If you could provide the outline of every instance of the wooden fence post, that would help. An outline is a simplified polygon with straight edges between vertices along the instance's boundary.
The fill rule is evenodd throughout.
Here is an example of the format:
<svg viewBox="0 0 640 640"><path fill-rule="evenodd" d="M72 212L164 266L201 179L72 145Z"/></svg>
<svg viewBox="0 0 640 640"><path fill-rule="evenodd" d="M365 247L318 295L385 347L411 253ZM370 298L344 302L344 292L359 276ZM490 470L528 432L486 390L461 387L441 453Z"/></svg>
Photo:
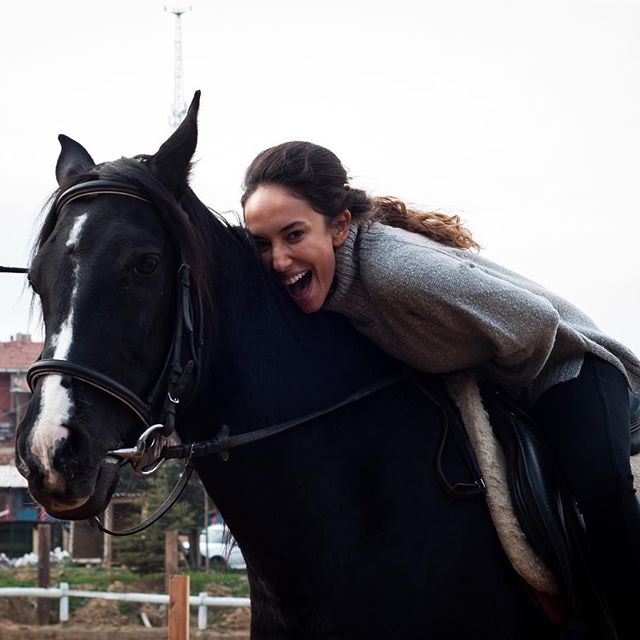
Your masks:
<svg viewBox="0 0 640 640"><path fill-rule="evenodd" d="M49 588L50 574L50 561L51 539L51 528L50 524L39 523L37 527L38 537L38 587L45 588ZM37 623L40 625L49 625L50 602L48 598L37 598Z"/></svg>
<svg viewBox="0 0 640 640"><path fill-rule="evenodd" d="M168 592L170 583L169 581L171 576L178 574L178 536L177 531L165 531L165 588Z"/></svg>
<svg viewBox="0 0 640 640"><path fill-rule="evenodd" d="M189 640L189 607L190 579L188 575L175 575L170 577L169 582L168 635L168 640Z"/></svg>

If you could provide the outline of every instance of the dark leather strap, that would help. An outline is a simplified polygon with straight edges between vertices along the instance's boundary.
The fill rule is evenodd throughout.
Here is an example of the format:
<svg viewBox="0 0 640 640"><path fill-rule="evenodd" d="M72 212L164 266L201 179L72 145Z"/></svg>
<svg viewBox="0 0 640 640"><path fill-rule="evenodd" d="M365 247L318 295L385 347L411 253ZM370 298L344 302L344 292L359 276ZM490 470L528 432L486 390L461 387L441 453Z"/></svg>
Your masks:
<svg viewBox="0 0 640 640"><path fill-rule="evenodd" d="M174 487L172 491L162 504L150 515L144 520L138 524L120 531L114 531L107 528L103 525L97 517L92 518L101 532L114 536L125 536L137 533L145 529L154 523L170 509L180 496L191 476L194 470L192 464L188 462L185 466L177 483Z"/></svg>
<svg viewBox="0 0 640 640"><path fill-rule="evenodd" d="M51 359L46 359L37 361L28 368L27 375L27 381L32 392L35 390L35 385L39 377L54 374L78 379L99 389L117 399L127 406L146 424L150 424L150 407L135 394L118 382L106 375L94 369L65 360Z"/></svg>
<svg viewBox="0 0 640 640"><path fill-rule="evenodd" d="M406 378L412 374L404 373L399 375L384 378L351 394L346 398L330 406L293 420L231 436L227 425L222 426L214 438L189 444L165 446L160 456L166 459L193 458L204 457L216 454L225 462L229 456L229 449L259 441L284 432L330 413L373 394Z"/></svg>
<svg viewBox="0 0 640 640"><path fill-rule="evenodd" d="M79 198L98 195L121 195L136 199L150 204L150 201L142 191L133 185L109 180L91 180L74 185L60 194L55 203L56 212L59 214L66 205Z"/></svg>
<svg viewBox="0 0 640 640"><path fill-rule="evenodd" d="M420 381L419 376L413 376L412 381L424 396L428 398L439 410L442 428L442 434L435 458L435 467L436 475L445 490L453 497L459 499L473 498L486 492L486 486L483 476L476 459L476 455L470 442L464 425L461 418L447 409L447 400L440 401ZM473 479L471 482L455 481L449 480L443 463L446 446L452 434L464 453L464 461L468 467ZM449 406L453 404L449 399Z"/></svg>
<svg viewBox="0 0 640 640"><path fill-rule="evenodd" d="M0 273L28 273L29 269L28 268L16 267L10 267L0 266Z"/></svg>

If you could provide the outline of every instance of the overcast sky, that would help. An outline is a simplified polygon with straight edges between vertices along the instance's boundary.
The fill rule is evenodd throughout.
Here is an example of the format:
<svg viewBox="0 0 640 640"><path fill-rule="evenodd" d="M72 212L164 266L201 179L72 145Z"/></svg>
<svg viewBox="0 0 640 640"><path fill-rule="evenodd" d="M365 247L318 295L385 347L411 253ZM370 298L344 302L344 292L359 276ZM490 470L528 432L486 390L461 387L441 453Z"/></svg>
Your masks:
<svg viewBox="0 0 640 640"><path fill-rule="evenodd" d="M204 202L219 210L238 210L242 172L262 148L290 139L307 139L332 148L349 168L356 185L464 217L487 256L554 289L584 309L607 331L640 353L640 165L640 2L636 0L323 0L233 0L227 3L194 0L183 20L185 94L201 88L200 139L193 187ZM157 0L0 1L3 10L0 172L0 264L25 265L39 210L55 185L54 168L59 148L56 135L63 132L83 143L97 162L155 150L170 132L168 120L173 94L173 18ZM29 301L21 276L0 275L0 341L18 332L38 333L37 322L27 323Z"/></svg>

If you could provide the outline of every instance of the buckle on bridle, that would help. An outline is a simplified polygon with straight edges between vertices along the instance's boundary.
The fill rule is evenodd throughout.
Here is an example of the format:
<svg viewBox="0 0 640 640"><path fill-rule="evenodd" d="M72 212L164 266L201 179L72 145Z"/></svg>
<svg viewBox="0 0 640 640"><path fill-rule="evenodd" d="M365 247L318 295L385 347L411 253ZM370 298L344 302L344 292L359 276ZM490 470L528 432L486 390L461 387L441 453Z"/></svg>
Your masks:
<svg viewBox="0 0 640 640"><path fill-rule="evenodd" d="M139 437L134 447L126 447L108 451L107 454L129 461L135 473L144 476L150 475L158 470L165 460L164 456L160 453L160 457L149 465L143 466L143 459L146 453L151 450L157 442L157 437L160 437L165 425L158 423L147 428Z"/></svg>

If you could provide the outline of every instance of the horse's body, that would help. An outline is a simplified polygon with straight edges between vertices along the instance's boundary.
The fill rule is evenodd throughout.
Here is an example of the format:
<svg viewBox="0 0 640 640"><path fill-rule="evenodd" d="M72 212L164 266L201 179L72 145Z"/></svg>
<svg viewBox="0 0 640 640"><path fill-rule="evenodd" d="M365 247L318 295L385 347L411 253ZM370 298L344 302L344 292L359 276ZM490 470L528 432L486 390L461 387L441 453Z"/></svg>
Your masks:
<svg viewBox="0 0 640 640"><path fill-rule="evenodd" d="M232 451L229 462L214 464L207 460L198 465L198 473L237 538L250 568L255 636L282 638L544 638L549 631L532 607L529 594L505 558L482 496L465 500L450 497L436 478L434 459L442 436L442 414L445 397L435 380L429 387L438 404L428 400L413 383L405 381L281 436ZM289 357L278 378L270 381L265 371L264 392L295 400L294 406L281 408L270 420L278 422L336 401L340 396L388 373L393 366L338 317L303 318L304 336L283 335ZM251 401L253 391L247 388L247 397L237 399L241 414L234 411L229 424L261 425L261 405ZM471 477L461 451L450 441L446 455L447 475L461 481ZM242 362L249 362L262 343L247 337ZM194 408L195 423L214 412L213 397L210 406ZM197 438L210 436L204 428Z"/></svg>
<svg viewBox="0 0 640 640"><path fill-rule="evenodd" d="M252 601L252 638L323 638L540 639L556 637L502 552L482 495L464 500L453 498L437 480L434 465L445 417L456 420L437 379L424 380L430 394L424 395L411 379L403 379L374 394L279 435L232 450L228 462L214 457L197 460L197 471L240 545L248 564ZM179 415L178 432L186 443L211 437L223 423L235 434L295 418L338 402L360 388L399 371L399 365L371 345L340 318L326 312L305 316L263 276L259 261L243 231L226 227L200 204L186 187L187 164L195 147L195 111L193 106L185 122L156 155L142 162L120 161L97 167L83 149L65 138L57 172L61 187L96 178L133 182L149 196L150 204L124 195L82 197L47 217L30 275L42 300L46 331L44 357L61 358L101 370L142 396L154 385L167 350L175 309L175 283L180 251L193 262L197 287L209 290L211 301L204 303L204 347L198 385L188 408ZM103 510L113 488L103 461L106 452L135 440L141 424L117 401L78 380L51 374L39 380L28 414L18 430L17 459L34 495L57 517L88 517ZM180 199L201 241L171 237L185 226L159 210L170 197L158 198L149 189L158 187ZM449 439L443 458L447 476L465 482L471 474L462 448Z"/></svg>

